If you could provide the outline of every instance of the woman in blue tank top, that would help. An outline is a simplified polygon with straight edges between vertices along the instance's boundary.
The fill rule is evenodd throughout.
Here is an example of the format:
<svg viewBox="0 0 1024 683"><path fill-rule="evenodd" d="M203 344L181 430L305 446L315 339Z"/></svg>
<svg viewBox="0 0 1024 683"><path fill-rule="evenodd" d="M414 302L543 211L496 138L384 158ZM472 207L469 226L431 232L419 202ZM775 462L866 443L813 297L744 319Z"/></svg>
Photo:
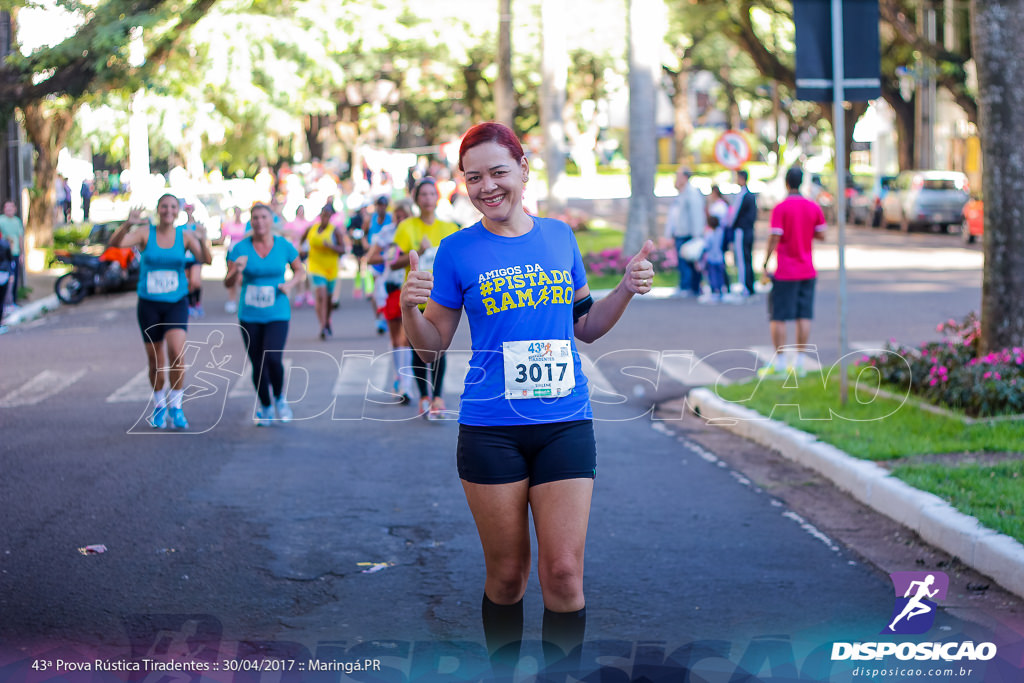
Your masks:
<svg viewBox="0 0 1024 683"><path fill-rule="evenodd" d="M211 263L211 254L202 228L187 232L174 224L179 211L179 201L174 195L166 194L159 199L157 206L158 223L154 225L141 216L141 209L133 209L126 220L110 239L109 246L137 247L141 252L137 315L147 357L150 383L153 389L153 412L148 421L154 428L165 429L169 425L177 429L188 429L188 424L182 409L184 374L183 352L188 322L188 283L186 275L186 252L191 253L199 263ZM170 392L166 390L167 382L161 368L168 367L168 357ZM146 226L136 231L133 226Z"/></svg>

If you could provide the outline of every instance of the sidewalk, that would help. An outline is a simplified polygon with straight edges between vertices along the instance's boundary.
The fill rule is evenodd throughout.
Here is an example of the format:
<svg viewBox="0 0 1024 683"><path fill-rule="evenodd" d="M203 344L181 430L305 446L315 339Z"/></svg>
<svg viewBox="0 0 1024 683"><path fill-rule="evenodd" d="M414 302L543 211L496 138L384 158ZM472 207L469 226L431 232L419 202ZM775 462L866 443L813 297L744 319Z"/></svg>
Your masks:
<svg viewBox="0 0 1024 683"><path fill-rule="evenodd" d="M54 284L60 273L47 271L39 273L26 271L25 286L31 290L25 299L19 302L19 308L10 310L5 308L3 324L9 327L13 327L35 319L49 311L55 310L61 305L54 291Z"/></svg>
<svg viewBox="0 0 1024 683"><path fill-rule="evenodd" d="M1015 539L985 527L975 518L962 513L937 496L917 489L890 475L888 471L872 462L856 458L808 434L780 422L771 421L753 410L722 400L708 389L698 388L689 392L686 400L692 410L709 422L776 451L785 457L822 475L864 504L911 529L929 543L957 557L966 564L996 580L1001 586L1024 598L1024 546Z"/></svg>

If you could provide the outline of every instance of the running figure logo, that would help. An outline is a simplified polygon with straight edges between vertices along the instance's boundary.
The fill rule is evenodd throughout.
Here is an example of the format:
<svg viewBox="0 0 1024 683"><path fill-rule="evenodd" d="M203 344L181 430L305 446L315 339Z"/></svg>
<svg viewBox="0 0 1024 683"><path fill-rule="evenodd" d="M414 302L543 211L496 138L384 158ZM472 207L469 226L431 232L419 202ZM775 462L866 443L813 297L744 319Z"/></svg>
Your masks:
<svg viewBox="0 0 1024 683"><path fill-rule="evenodd" d="M949 582L948 576L942 572L898 572L889 574L893 582L895 594L895 602L891 620L883 634L923 634L932 627L936 615L937 601L945 599Z"/></svg>

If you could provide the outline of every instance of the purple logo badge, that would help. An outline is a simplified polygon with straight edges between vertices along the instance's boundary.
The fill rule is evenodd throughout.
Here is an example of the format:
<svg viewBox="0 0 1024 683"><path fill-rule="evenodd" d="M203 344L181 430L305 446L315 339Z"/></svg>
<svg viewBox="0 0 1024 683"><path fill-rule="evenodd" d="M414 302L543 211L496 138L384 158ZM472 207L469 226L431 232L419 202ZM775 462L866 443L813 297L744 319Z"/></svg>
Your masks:
<svg viewBox="0 0 1024 683"><path fill-rule="evenodd" d="M945 599L949 582L948 576L942 572L924 572L909 571L891 573L890 577L893 583L895 596L895 604L889 624L881 633L886 634L924 634L932 627L936 614L937 602Z"/></svg>

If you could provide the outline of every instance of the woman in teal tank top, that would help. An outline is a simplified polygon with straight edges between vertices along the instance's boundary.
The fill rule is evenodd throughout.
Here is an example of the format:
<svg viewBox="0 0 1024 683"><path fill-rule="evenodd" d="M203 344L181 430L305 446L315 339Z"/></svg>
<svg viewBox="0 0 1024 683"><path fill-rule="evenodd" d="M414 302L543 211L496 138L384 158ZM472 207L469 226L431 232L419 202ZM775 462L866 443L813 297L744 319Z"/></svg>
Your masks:
<svg viewBox="0 0 1024 683"><path fill-rule="evenodd" d="M187 232L174 225L179 209L178 198L166 193L157 203L158 224L154 225L142 217L140 209L133 209L126 220L110 239L109 246L137 247L141 252L137 315L147 357L150 383L153 389L153 412L148 421L154 428L164 429L170 426L179 429L188 429L188 424L182 409L184 374L183 350L186 338L188 315L188 283L185 271L186 252L190 252L199 263L211 263L211 253L202 228ZM161 369L169 366L170 392L166 390L167 380ZM146 226L138 230L134 226Z"/></svg>

